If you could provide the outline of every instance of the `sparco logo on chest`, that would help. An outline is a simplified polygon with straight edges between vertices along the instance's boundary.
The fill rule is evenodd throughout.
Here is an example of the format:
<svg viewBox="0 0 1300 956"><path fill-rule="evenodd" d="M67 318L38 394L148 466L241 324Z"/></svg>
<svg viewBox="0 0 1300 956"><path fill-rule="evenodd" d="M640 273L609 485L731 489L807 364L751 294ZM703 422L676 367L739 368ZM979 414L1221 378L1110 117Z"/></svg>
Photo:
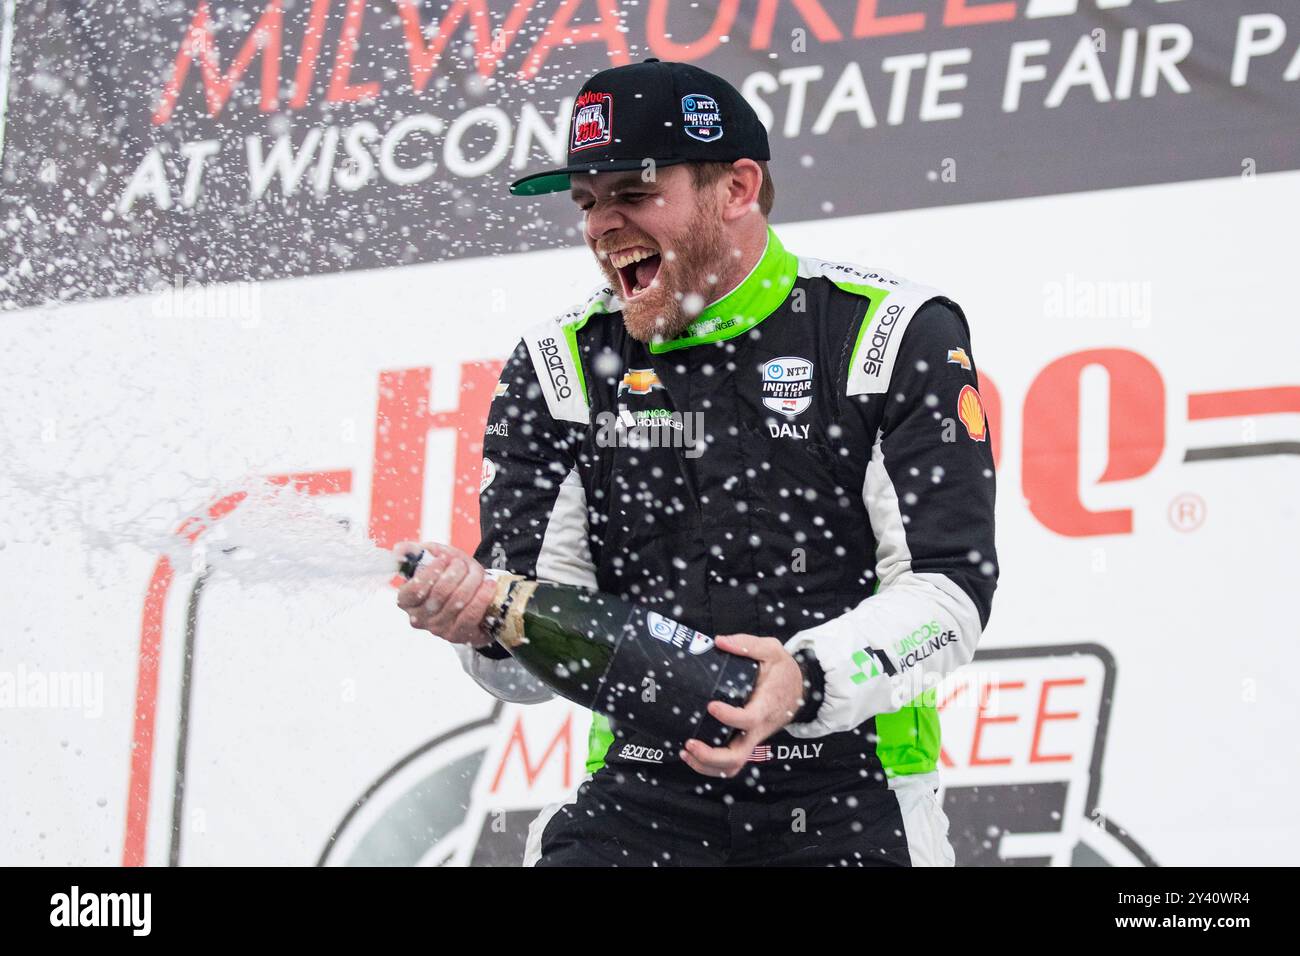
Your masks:
<svg viewBox="0 0 1300 956"><path fill-rule="evenodd" d="M903 306L895 304L886 308L884 313L868 332L867 349L863 358L862 370L875 376L880 373L893 329L903 310Z"/></svg>
<svg viewBox="0 0 1300 956"><path fill-rule="evenodd" d="M568 373L563 359L560 353L558 344L554 338L546 338L538 342L540 353L554 389L559 398L566 399L572 394Z"/></svg>
<svg viewBox="0 0 1300 956"><path fill-rule="evenodd" d="M664 758L664 751L660 749L626 743L620 750L619 755L621 759L653 763L662 763Z"/></svg>

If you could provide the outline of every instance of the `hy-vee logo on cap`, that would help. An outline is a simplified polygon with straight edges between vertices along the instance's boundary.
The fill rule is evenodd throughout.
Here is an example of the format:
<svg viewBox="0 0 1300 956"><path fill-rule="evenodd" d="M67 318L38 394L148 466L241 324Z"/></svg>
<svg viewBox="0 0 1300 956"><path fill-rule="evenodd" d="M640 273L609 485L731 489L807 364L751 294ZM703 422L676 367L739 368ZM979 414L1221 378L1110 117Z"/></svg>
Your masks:
<svg viewBox="0 0 1300 956"><path fill-rule="evenodd" d="M685 95L682 99L683 125L687 135L704 142L713 142L723 137L723 129L717 100L709 96L697 93Z"/></svg>
<svg viewBox="0 0 1300 956"><path fill-rule="evenodd" d="M588 91L581 94L575 101L570 152L598 146L607 145L612 142L612 94Z"/></svg>
<svg viewBox="0 0 1300 956"><path fill-rule="evenodd" d="M813 363L803 358L787 356L770 359L762 368L762 402L765 407L789 417L794 417L806 410L811 404Z"/></svg>

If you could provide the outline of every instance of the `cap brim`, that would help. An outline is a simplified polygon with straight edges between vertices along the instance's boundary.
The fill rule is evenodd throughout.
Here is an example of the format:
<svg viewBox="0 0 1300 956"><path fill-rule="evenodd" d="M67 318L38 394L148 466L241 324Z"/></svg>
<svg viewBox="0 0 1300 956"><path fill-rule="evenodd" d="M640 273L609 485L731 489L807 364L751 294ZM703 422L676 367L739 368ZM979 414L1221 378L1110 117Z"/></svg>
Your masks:
<svg viewBox="0 0 1300 956"><path fill-rule="evenodd" d="M648 160L630 159L574 164L557 169L531 174L511 183L509 190L512 195L529 196L565 191L571 188L573 175L593 175L604 172L618 172L642 169ZM656 160L652 161L657 168L691 161L683 159Z"/></svg>

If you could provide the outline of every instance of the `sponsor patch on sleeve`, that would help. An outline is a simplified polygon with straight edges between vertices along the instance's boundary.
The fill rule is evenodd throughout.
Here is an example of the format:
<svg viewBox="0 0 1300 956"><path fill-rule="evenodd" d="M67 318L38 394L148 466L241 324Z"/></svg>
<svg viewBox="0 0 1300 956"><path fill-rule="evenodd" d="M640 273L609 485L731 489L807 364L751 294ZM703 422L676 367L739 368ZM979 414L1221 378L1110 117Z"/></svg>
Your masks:
<svg viewBox="0 0 1300 956"><path fill-rule="evenodd" d="M982 442L986 440L987 434L986 418L980 395L975 387L968 384L962 387L957 398L957 413L969 436L972 440Z"/></svg>
<svg viewBox="0 0 1300 956"><path fill-rule="evenodd" d="M899 280L897 287L890 289L873 289L867 294L871 301L852 355L846 395L884 394L888 390L903 338L909 325L923 305L936 295L936 290Z"/></svg>

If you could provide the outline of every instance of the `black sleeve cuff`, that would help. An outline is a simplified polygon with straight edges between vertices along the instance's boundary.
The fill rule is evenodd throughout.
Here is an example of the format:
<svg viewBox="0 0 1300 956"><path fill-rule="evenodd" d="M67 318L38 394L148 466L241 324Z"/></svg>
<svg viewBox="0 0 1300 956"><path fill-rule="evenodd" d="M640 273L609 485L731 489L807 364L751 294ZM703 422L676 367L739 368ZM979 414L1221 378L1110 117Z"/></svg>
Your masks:
<svg viewBox="0 0 1300 956"><path fill-rule="evenodd" d="M809 723L815 718L824 698L825 680L824 672L815 654L806 648L796 652L793 656L803 676L804 702L790 723Z"/></svg>
<svg viewBox="0 0 1300 956"><path fill-rule="evenodd" d="M493 660L503 660L510 657L509 651L498 642L494 641L492 643L480 646L475 646L476 653Z"/></svg>

